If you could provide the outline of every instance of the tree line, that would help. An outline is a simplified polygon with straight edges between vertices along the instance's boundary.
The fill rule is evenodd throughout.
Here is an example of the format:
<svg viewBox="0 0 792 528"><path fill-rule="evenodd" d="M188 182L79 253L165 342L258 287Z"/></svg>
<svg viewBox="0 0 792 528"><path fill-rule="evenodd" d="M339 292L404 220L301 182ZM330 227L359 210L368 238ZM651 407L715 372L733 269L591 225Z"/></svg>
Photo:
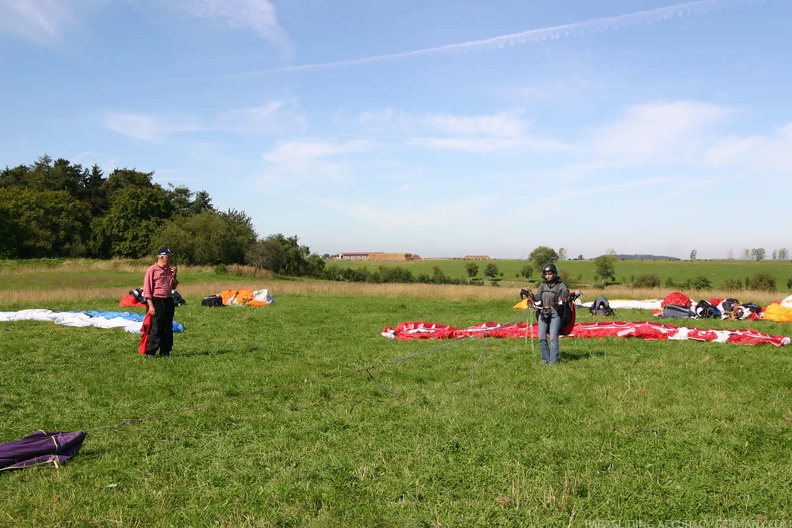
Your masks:
<svg viewBox="0 0 792 528"><path fill-rule="evenodd" d="M153 181L154 173L119 167L107 175L95 164L89 168L45 155L32 164L6 168L0 172L0 259L58 258L139 258L153 254L157 247L168 246L177 254L180 263L195 265L247 264L287 275L302 276L321 276L325 261L300 244L297 237L278 234L260 238L253 227L251 218L241 210L218 211L213 205L210 195L205 191L194 192L185 186L163 186Z"/></svg>

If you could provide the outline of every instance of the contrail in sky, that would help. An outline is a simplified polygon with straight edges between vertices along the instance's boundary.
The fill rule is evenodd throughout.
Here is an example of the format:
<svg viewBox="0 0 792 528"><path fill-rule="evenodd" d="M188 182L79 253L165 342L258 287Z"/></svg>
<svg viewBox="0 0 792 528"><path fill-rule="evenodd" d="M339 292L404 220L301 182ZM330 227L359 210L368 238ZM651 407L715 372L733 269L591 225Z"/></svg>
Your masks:
<svg viewBox="0 0 792 528"><path fill-rule="evenodd" d="M573 37L578 35L618 29L664 21L682 17L704 14L738 4L762 2L766 0L698 0L655 9L610 17L606 17L552 27L536 29L484 39L403 52L330 62L291 66L238 74L241 75L312 70L384 61L443 52L465 52L517 46L522 44Z"/></svg>

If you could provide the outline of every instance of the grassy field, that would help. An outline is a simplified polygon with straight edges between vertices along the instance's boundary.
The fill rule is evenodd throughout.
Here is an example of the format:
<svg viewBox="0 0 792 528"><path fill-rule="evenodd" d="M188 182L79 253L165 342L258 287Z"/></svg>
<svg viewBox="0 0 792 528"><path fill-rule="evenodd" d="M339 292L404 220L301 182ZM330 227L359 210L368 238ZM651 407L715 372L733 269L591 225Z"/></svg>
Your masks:
<svg viewBox="0 0 792 528"><path fill-rule="evenodd" d="M512 308L517 296L507 288L345 284L277 280L189 268L179 271L188 305L177 308L176 320L185 324L170 359L143 362L136 350L138 336L118 330L66 327L47 322L0 323L4 349L0 356L0 442L18 439L37 429L89 432L82 450L67 466L0 473L0 526L595 526L598 520L699 521L698 526L792 525L792 357L787 347L614 338L561 340L562 362L554 366L541 365L536 341L521 339L475 339L451 342L387 340L379 332L402 321L429 320L461 327L485 321L525 320L528 314ZM138 282L147 263L75 263L72 276L61 265L0 266L0 309L118 310L118 299ZM203 308L199 299L228 287L270 288L277 304L261 308ZM754 328L775 335L792 335L788 323L699 320L685 323L705 328ZM645 310L619 310L620 320L652 320Z"/></svg>
<svg viewBox="0 0 792 528"><path fill-rule="evenodd" d="M624 260L615 262L614 269L617 283L629 285L636 277L652 274L659 276L663 286L669 278L676 284L681 284L699 277L706 277L716 289L727 279L739 279L744 285L746 277L751 277L757 273L767 273L776 278L777 287L781 290L788 290L787 282L792 280L792 262L779 260L699 260L695 261L671 260ZM522 269L529 262L520 260L467 261L463 260L428 260L422 260L384 263L376 262L332 261L331 264L342 267L365 268L374 271L380 266L400 266L409 270L415 276L421 274L432 275L434 266L439 266L447 276L454 278L469 278L465 266L470 262L475 262L479 267L478 278L487 280L484 274L487 264L494 263L502 275L501 280L506 283L524 281L520 274ZM584 284L594 284L598 282L595 278L596 268L593 260L569 260L557 262L560 271L571 279ZM534 269L530 279L534 281L541 280L540 270Z"/></svg>

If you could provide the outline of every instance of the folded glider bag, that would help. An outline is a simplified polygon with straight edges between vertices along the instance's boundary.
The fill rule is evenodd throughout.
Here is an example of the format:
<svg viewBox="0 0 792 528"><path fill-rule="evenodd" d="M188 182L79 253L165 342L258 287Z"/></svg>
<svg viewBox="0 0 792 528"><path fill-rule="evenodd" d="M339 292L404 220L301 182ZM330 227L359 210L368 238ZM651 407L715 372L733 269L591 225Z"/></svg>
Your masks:
<svg viewBox="0 0 792 528"><path fill-rule="evenodd" d="M145 307L147 304L140 302L133 294L129 293L124 295L119 302L119 306L124 307Z"/></svg>
<svg viewBox="0 0 792 528"><path fill-rule="evenodd" d="M143 322L141 328L141 337L139 347L139 354L145 354L151 326L151 314L147 311Z"/></svg>
<svg viewBox="0 0 792 528"><path fill-rule="evenodd" d="M65 463L79 452L87 432L47 432L39 430L19 440L0 444L0 470L19 469L35 465L50 465L56 467Z"/></svg>
<svg viewBox="0 0 792 528"><path fill-rule="evenodd" d="M665 308L667 306L677 306L686 308L690 308L693 304L692 300L684 294L680 292L672 292L664 298L661 304L661 308Z"/></svg>
<svg viewBox="0 0 792 528"><path fill-rule="evenodd" d="M663 307L662 317L667 318L691 318L694 316L694 312L690 308L679 305L668 304Z"/></svg>

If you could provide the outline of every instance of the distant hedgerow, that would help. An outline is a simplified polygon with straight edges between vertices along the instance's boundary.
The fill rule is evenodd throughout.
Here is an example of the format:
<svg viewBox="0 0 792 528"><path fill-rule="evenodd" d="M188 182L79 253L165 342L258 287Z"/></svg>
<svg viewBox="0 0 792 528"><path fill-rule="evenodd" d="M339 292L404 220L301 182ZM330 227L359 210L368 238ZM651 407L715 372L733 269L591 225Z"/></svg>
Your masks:
<svg viewBox="0 0 792 528"><path fill-rule="evenodd" d="M763 272L759 272L752 276L750 282L751 289L755 290L766 291L775 291L776 287L776 279L771 275L767 273Z"/></svg>
<svg viewBox="0 0 792 528"><path fill-rule="evenodd" d="M735 290L737 291L742 290L742 281L738 278L727 278L721 283L721 288L725 290Z"/></svg>
<svg viewBox="0 0 792 528"><path fill-rule="evenodd" d="M632 281L633 287L640 288L654 288L660 286L660 277L656 274L645 274L639 276Z"/></svg>

